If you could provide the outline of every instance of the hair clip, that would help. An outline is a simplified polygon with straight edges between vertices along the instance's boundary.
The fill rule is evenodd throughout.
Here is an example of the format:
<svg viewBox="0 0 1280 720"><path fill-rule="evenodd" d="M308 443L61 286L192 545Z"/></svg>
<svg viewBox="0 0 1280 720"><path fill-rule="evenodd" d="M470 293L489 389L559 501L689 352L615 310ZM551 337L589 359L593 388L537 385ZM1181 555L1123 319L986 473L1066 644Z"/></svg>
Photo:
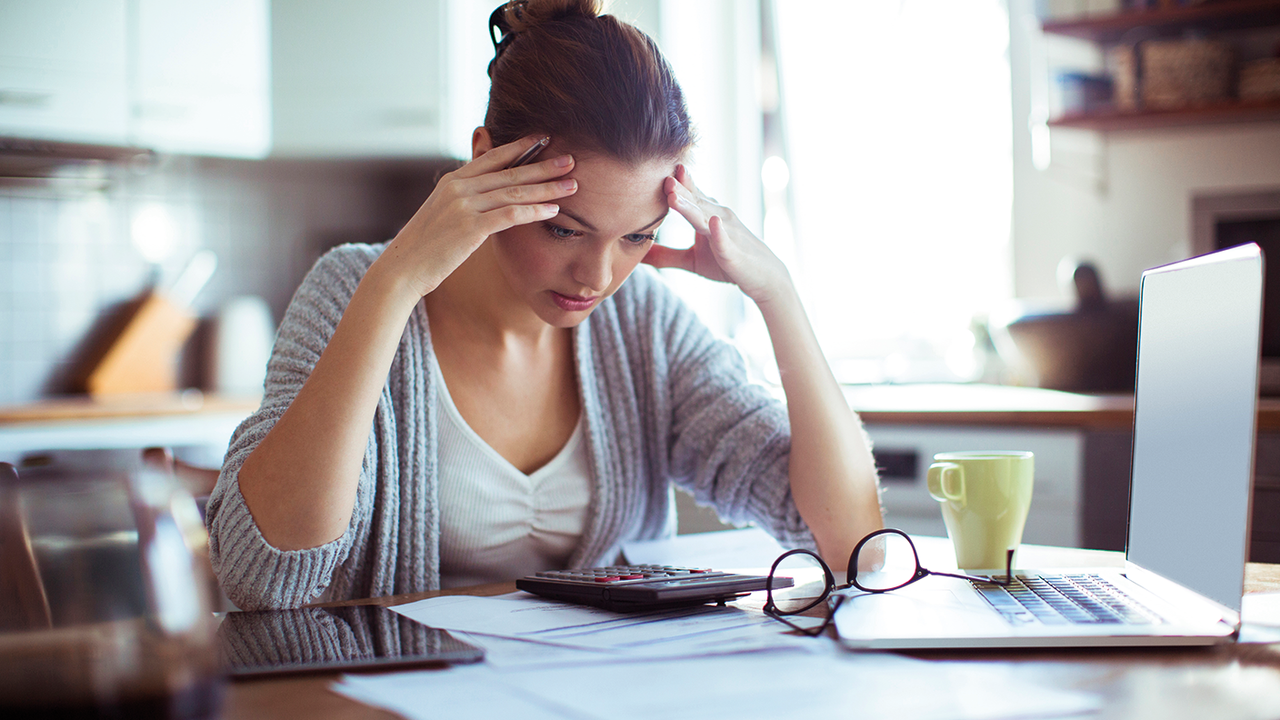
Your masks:
<svg viewBox="0 0 1280 720"><path fill-rule="evenodd" d="M491 14L489 21L489 33L497 54L500 52L513 35L511 26L506 17L506 11L509 9L513 10L517 20L523 20L523 13L528 0L514 0L510 2L505 2L497 7Z"/></svg>
<svg viewBox="0 0 1280 720"><path fill-rule="evenodd" d="M517 20L522 20L524 9L527 4L527 0L514 0L510 2L505 2L497 7L491 14L489 20L489 34L494 46L494 57L489 64L488 73L492 75L493 65L511 43L515 36L510 24L507 19L506 12L509 8L513 10Z"/></svg>
<svg viewBox="0 0 1280 720"><path fill-rule="evenodd" d="M505 11L507 7L507 3L503 3L492 12L489 19L489 33L495 49L495 53L499 52L504 41L505 42L510 31L510 27L505 16Z"/></svg>

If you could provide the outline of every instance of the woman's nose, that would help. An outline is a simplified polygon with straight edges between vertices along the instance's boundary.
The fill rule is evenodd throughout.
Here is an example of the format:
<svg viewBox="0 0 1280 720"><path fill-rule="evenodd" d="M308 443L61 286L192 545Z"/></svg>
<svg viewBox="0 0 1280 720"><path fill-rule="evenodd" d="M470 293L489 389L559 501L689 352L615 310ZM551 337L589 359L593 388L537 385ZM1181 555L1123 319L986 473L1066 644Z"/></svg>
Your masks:
<svg viewBox="0 0 1280 720"><path fill-rule="evenodd" d="M583 251L576 260L573 270L574 279L597 293L603 293L610 285L612 278L612 254L607 246L591 245Z"/></svg>

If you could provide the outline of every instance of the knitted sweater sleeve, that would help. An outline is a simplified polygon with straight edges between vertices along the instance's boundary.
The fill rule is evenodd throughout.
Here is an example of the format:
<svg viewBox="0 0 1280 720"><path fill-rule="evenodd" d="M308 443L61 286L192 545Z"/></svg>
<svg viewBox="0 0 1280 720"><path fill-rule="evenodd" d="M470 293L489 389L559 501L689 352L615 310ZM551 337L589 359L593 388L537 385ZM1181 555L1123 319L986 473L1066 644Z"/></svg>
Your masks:
<svg viewBox="0 0 1280 720"><path fill-rule="evenodd" d="M767 531L786 547L817 548L812 534L796 508L789 484L790 426L785 406L765 388L749 381L741 354L731 345L715 336L698 318L653 272L636 273L638 289L645 288L647 309L643 312L655 321L654 364L662 374L664 415L670 420L666 432L668 466L666 472L673 482L691 492L697 503L713 507L723 520L735 524L754 523Z"/></svg>
<svg viewBox="0 0 1280 720"><path fill-rule="evenodd" d="M362 474L351 524L342 536L316 548L285 551L275 548L263 537L241 493L237 476L244 462L288 408L308 377L333 333L354 291L376 252L366 246L348 246L330 252L316 263L294 296L280 326L267 370L263 400L260 408L236 429L207 507L206 522L209 530L211 562L224 592L241 610L296 607L316 600L331 583L336 569L351 551L355 529L370 511L371 481L367 468Z"/></svg>

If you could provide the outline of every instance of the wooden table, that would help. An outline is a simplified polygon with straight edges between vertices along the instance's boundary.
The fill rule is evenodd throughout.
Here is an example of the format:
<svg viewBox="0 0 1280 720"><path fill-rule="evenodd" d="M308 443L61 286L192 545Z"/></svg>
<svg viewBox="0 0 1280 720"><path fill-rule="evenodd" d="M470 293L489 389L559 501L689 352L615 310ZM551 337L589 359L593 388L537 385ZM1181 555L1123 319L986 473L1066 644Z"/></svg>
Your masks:
<svg viewBox="0 0 1280 720"><path fill-rule="evenodd" d="M1099 693L1106 702L1101 718L1195 718L1224 717L1218 712L1232 703L1246 702L1251 689L1260 686L1272 689L1272 696L1280 689L1280 645L1232 644L1209 648L938 651L909 653L916 658L981 663L1003 663L1010 670L1011 681ZM229 683L222 718L313 718L320 719L393 718L398 716L348 700L328 689L338 675L323 675L299 678L238 681ZM1123 566L1123 556L1119 553L1023 545L1019 562L1029 567ZM514 591L514 583L500 583L452 591L430 592L358 602L391 605L444 594L496 595ZM1249 563L1246 575L1246 592L1280 591L1280 566ZM928 567L941 570L955 565L938 541L921 542L921 561ZM758 606L760 602L753 596L744 602ZM1225 717L1249 717L1242 713Z"/></svg>

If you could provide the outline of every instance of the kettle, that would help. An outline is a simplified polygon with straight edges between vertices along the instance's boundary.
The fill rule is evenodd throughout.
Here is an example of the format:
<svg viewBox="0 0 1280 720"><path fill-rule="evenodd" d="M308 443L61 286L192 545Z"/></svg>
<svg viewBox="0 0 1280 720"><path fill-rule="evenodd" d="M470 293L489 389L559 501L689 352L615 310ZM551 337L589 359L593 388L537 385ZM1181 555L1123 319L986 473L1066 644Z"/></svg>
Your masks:
<svg viewBox="0 0 1280 720"><path fill-rule="evenodd" d="M172 476L151 469L103 470L40 468L19 470L0 462L0 715L7 717L133 717L138 715L190 719L213 717L220 703L223 673L218 660L214 614L215 588L208 560L208 538L194 500Z"/></svg>

